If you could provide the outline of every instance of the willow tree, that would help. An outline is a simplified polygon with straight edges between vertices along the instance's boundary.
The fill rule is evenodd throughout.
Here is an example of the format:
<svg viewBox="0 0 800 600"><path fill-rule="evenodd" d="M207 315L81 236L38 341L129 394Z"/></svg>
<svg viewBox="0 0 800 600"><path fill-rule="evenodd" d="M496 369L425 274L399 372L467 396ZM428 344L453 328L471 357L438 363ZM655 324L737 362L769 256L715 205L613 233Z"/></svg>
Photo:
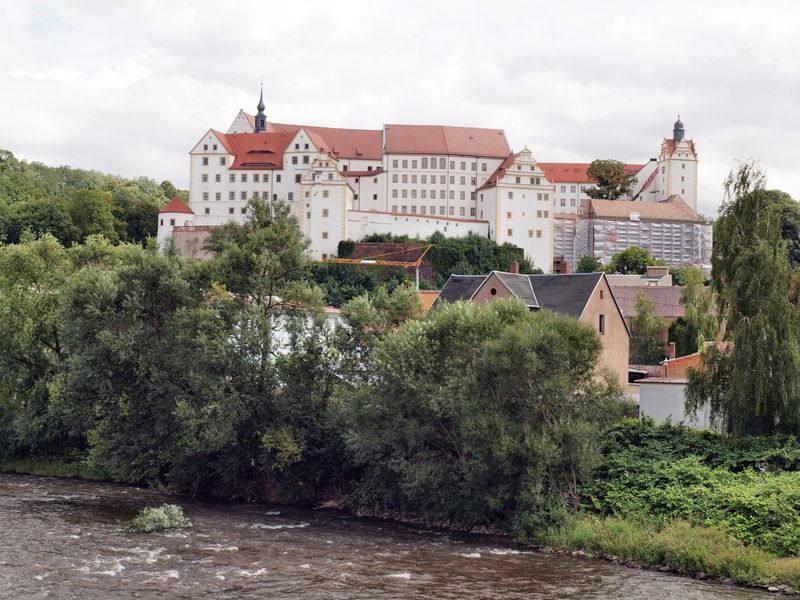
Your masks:
<svg viewBox="0 0 800 600"><path fill-rule="evenodd" d="M664 339L664 332L666 328L666 320L655 313L655 304L641 289L636 296L635 314L631 321L630 357L632 364L658 364L665 358Z"/></svg>
<svg viewBox="0 0 800 600"><path fill-rule="evenodd" d="M678 319L670 329L670 339L676 342L676 349L679 356L693 353L702 349L704 342L714 340L718 331L718 321L714 305L714 297L712 289L704 285L704 273L697 267L687 267L682 271L683 285L681 292L680 303L684 309L684 316Z"/></svg>
<svg viewBox="0 0 800 600"><path fill-rule="evenodd" d="M719 313L727 322L724 340L729 343L722 349L713 349L708 354L705 370L690 374L687 404L688 410L696 410L708 402L713 416L719 419L734 434L767 434L774 431L800 432L800 332L796 310L791 301L792 271L781 234L780 216L766 191L764 174L751 163L745 163L733 172L726 181L726 193L715 229L712 275Z"/></svg>

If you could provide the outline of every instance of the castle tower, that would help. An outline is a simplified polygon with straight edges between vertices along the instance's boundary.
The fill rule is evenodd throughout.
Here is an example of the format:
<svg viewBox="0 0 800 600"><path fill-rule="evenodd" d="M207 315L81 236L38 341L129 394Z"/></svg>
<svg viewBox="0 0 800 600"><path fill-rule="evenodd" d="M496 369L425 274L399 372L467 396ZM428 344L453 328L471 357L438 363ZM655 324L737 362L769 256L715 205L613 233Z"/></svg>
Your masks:
<svg viewBox="0 0 800 600"><path fill-rule="evenodd" d="M260 98L257 108L258 111L255 117L255 133L264 132L266 131L266 127L267 119L266 115L264 114L265 106L263 99L263 85L262 83Z"/></svg>
<svg viewBox="0 0 800 600"><path fill-rule="evenodd" d="M654 190L656 196L654 200L659 201L664 200L674 195L680 195L692 209L697 210L698 198L698 157L694 141L685 137L685 127L678 114L678 119L674 124L671 138L665 138L662 143L659 155Z"/></svg>

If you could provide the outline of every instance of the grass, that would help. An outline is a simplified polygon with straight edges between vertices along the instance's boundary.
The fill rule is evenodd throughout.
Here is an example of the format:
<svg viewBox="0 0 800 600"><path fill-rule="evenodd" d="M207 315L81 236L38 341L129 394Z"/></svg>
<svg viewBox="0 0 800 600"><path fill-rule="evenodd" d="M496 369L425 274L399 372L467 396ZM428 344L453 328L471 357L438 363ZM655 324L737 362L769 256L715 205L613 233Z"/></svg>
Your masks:
<svg viewBox="0 0 800 600"><path fill-rule="evenodd" d="M54 459L44 459L27 458L19 459L0 460L0 472L6 472L51 477L68 477L99 481L106 479L103 475L83 462L79 461L69 461Z"/></svg>
<svg viewBox="0 0 800 600"><path fill-rule="evenodd" d="M746 585L772 585L782 583L800 589L800 557L781 558L774 554L742 543L720 528L694 526L685 521L673 521L660 526L653 522L609 517L599 517L582 512L571 517L562 525L546 530L538 539L542 547L561 550L583 550L590 556L616 557L623 562L632 561L648 566L667 566L670 570L683 575L695 575L702 573L712 578L727 579Z"/></svg>

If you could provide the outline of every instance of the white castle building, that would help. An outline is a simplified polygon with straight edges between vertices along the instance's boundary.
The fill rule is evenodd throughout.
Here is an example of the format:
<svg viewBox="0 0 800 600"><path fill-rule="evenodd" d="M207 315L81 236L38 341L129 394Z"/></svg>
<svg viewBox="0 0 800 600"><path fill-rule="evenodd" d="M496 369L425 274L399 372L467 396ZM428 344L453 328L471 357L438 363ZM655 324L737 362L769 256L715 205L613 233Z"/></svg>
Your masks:
<svg viewBox="0 0 800 600"><path fill-rule="evenodd" d="M244 222L248 200L255 196L288 204L310 242L311 257L318 260L336 256L339 241L347 239L357 241L372 232L425 237L438 230L450 238L472 232L520 247L535 265L550 273L554 263L555 213L578 213L592 182L586 177L587 164L539 163L528 148L512 153L503 130L432 125L384 125L382 129L368 130L284 124L267 121L262 93L255 117L241 110L225 133L210 128L190 151L190 186L188 206L179 201L168 204L159 214L158 241L162 245L171 237L200 256L202 241L212 229L229 221ZM678 120L672 139L664 140L659 158L642 165L626 165L638 177L632 200L660 201L680 191L689 207L697 208L697 158L693 141L683 139L683 124Z"/></svg>

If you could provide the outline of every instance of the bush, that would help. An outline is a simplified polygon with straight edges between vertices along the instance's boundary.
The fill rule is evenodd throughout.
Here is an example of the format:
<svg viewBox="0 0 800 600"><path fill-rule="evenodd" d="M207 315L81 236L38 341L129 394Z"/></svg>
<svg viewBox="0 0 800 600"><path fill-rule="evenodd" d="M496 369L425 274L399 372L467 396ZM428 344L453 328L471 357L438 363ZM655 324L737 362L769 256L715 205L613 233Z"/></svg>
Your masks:
<svg viewBox="0 0 800 600"><path fill-rule="evenodd" d="M125 531L136 533L148 533L170 529L179 529L192 527L191 523L185 516L181 507L173 504L164 504L159 507L148 507L141 510L131 521Z"/></svg>

